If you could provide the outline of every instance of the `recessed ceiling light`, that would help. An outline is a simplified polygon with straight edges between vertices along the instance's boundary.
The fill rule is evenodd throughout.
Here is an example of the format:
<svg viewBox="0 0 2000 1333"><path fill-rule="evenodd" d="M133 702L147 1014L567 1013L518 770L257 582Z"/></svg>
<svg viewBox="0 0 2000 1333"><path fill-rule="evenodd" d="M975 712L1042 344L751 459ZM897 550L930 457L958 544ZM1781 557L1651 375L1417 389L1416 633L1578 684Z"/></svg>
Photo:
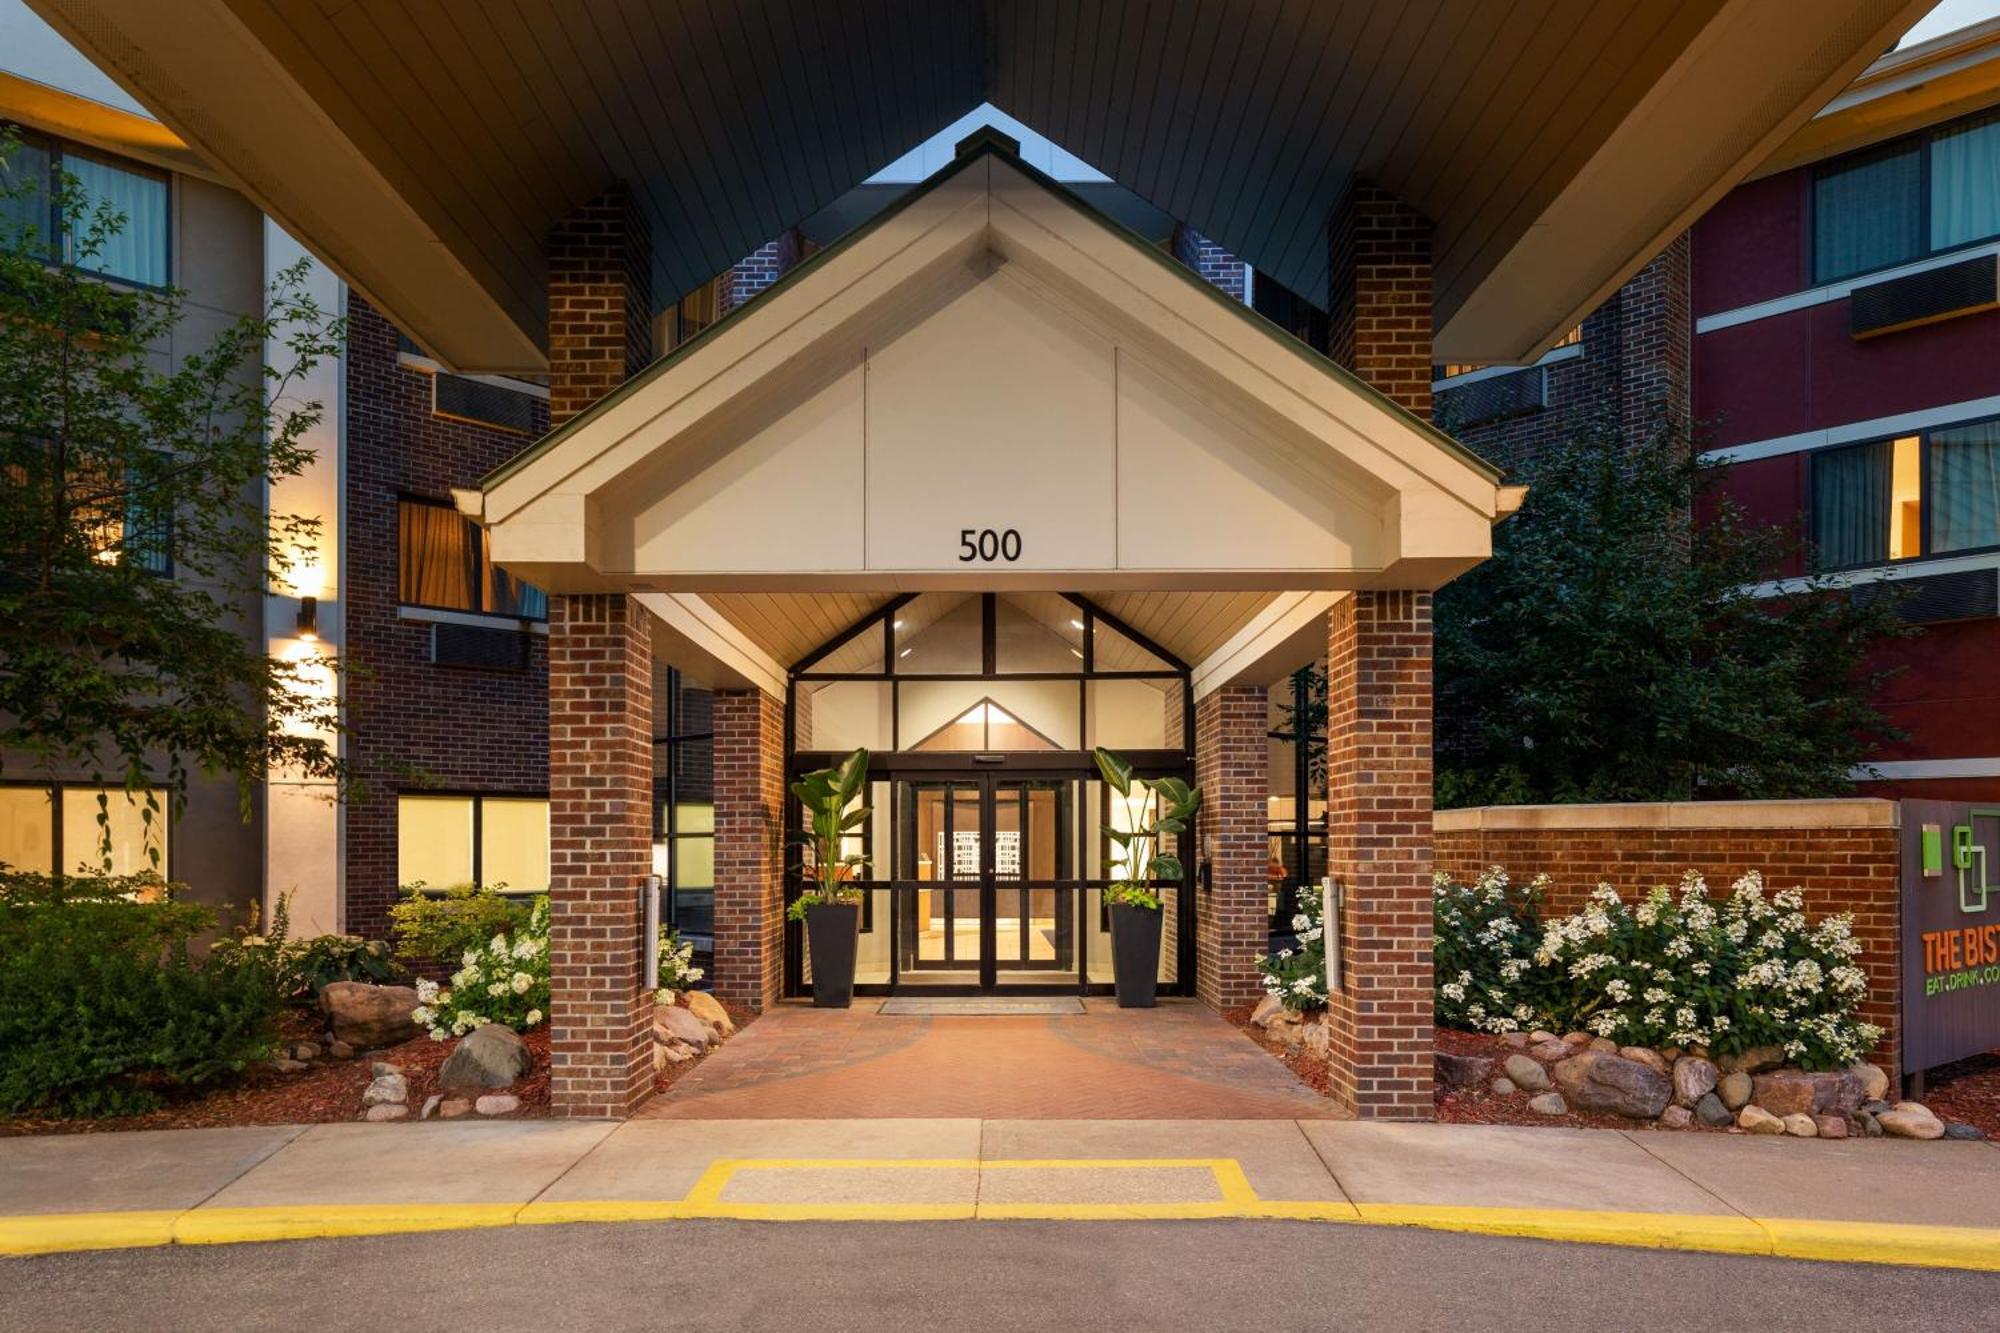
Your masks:
<svg viewBox="0 0 2000 1333"><path fill-rule="evenodd" d="M906 658L912 653L913 649L906 647L899 652L898 657L901 658Z"/></svg>
<svg viewBox="0 0 2000 1333"><path fill-rule="evenodd" d="M1080 631L1084 629L1083 623L1079 620L1073 618L1069 621L1072 627Z"/></svg>
<svg viewBox="0 0 2000 1333"><path fill-rule="evenodd" d="M893 621L893 628L899 630L904 627L905 622L901 619L897 619Z"/></svg>

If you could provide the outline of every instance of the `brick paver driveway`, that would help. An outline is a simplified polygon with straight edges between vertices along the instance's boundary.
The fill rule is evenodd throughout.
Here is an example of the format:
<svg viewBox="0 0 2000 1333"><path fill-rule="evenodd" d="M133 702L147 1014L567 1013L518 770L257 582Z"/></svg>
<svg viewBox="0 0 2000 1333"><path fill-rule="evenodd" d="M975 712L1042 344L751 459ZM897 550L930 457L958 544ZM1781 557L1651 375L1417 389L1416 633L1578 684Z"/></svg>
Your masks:
<svg viewBox="0 0 2000 1333"><path fill-rule="evenodd" d="M640 1112L642 1116L691 1119L756 1118L976 1117L994 1119L1269 1119L1340 1118L1339 1108L1298 1081L1286 1067L1204 1005L1194 1001L1168 1002L1153 1010L1119 1010L1108 1001L1089 1000L1084 1014L1053 1016L896 1016L879 1014L872 999L843 1012L783 1004L745 1029Z"/></svg>

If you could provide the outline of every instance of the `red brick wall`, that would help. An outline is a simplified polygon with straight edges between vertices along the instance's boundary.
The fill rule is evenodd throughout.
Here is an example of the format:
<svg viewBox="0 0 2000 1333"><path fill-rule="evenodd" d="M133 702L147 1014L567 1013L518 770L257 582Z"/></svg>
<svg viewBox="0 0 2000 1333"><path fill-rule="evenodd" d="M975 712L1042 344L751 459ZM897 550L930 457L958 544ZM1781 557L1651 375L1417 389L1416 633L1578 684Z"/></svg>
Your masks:
<svg viewBox="0 0 2000 1333"><path fill-rule="evenodd" d="M653 1089L649 993L642 990L644 953L641 887L651 868L652 667L649 613L624 593L552 597L550 647L551 932L550 936L552 1089L556 1115L622 1118L637 1107Z"/></svg>
<svg viewBox="0 0 2000 1333"><path fill-rule="evenodd" d="M1870 978L1863 1016L1886 1030L1875 1057L1898 1073L1897 1013L1900 990L1899 831L1888 827L1715 829L1626 827L1613 829L1495 830L1441 832L1436 836L1437 866L1464 881L1497 864L1519 885L1544 872L1553 878L1544 916L1573 912L1600 882L1609 882L1629 900L1657 884L1677 885L1685 870L1699 870L1707 879L1711 896L1719 900L1738 877L1752 869L1762 871L1768 892L1797 887L1804 891L1806 914L1813 919L1846 910L1855 913L1855 934L1867 946L1858 961Z"/></svg>
<svg viewBox="0 0 2000 1333"><path fill-rule="evenodd" d="M1330 228L1329 356L1419 417L1429 420L1432 410L1432 309L1431 224L1421 214L1378 185L1356 180L1334 212Z"/></svg>
<svg viewBox="0 0 2000 1333"><path fill-rule="evenodd" d="M1191 227L1177 223L1172 233L1171 244L1174 257L1191 269L1204 280L1238 302L1244 300L1244 264L1237 256Z"/></svg>
<svg viewBox="0 0 2000 1333"><path fill-rule="evenodd" d="M1196 704L1196 781L1204 793L1198 833L1210 861L1210 885L1196 890L1196 989L1201 999L1219 1009L1254 1003L1263 993L1254 961L1268 946L1267 865L1267 691L1261 686L1230 685L1204 696Z"/></svg>
<svg viewBox="0 0 2000 1333"><path fill-rule="evenodd" d="M550 405L553 424L561 424L617 388L651 360L650 250L647 223L623 188L611 190L575 210L551 232L548 244L549 278Z"/></svg>
<svg viewBox="0 0 2000 1333"><path fill-rule="evenodd" d="M1345 890L1340 932L1343 985L1330 996L1328 1015L1334 1041L1329 1064L1335 1094L1364 1118L1428 1119L1432 1114L1432 596L1422 591L1355 592L1337 603L1329 615L1328 693L1329 869Z"/></svg>
<svg viewBox="0 0 2000 1333"><path fill-rule="evenodd" d="M781 992L783 953L783 706L762 691L718 691L714 696L715 838L715 966L713 984L717 995L758 1011L774 1003Z"/></svg>
<svg viewBox="0 0 2000 1333"><path fill-rule="evenodd" d="M547 790L547 658L544 638L533 635L525 671L441 667L430 662L431 625L399 618L398 500L401 495L449 501L451 488L470 486L531 443L526 436L431 415L431 375L398 364L398 331L357 294L349 292L349 340L345 362L347 431L343 527L346 660L355 670L344 682L351 713L350 755L373 785L373 796L345 807L346 930L379 938L388 932L388 910L398 898L396 790L416 784L409 770L420 770L437 790L540 796Z"/></svg>

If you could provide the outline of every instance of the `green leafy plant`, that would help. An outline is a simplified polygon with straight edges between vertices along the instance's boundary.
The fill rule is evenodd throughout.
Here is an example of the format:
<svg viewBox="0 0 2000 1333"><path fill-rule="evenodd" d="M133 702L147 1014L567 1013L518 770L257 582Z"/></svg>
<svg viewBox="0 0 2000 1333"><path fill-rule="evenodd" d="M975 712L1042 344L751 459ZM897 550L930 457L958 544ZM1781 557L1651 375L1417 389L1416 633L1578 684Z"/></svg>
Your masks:
<svg viewBox="0 0 2000 1333"><path fill-rule="evenodd" d="M1323 900L1318 892L1301 894L1298 910L1291 919L1296 943L1255 959L1266 994L1275 997L1289 1010L1310 1011L1324 1008L1327 1003L1326 944L1323 917Z"/></svg>
<svg viewBox="0 0 2000 1333"><path fill-rule="evenodd" d="M789 920L803 920L811 906L860 900L860 892L845 882L868 860L864 853L845 851L845 840L866 821L871 811L858 801L866 785L869 757L867 749L858 748L836 767L807 773L789 787L804 809L805 823L798 838L803 850L804 869L814 886L803 893L786 909Z"/></svg>
<svg viewBox="0 0 2000 1333"><path fill-rule="evenodd" d="M291 939L289 913L291 894L281 895L276 902L269 930L260 931L254 910L249 924L214 943L211 954L232 966L257 957L271 974L280 997L291 1004L313 1002L327 985L337 981L356 981L379 985L397 980L404 974L384 942L351 935L328 934L300 939Z"/></svg>
<svg viewBox="0 0 2000 1333"><path fill-rule="evenodd" d="M705 974L704 970L693 963L694 944L681 940L677 931L670 927L662 927L658 936L658 984L661 991L675 991L688 989L693 983L702 979Z"/></svg>
<svg viewBox="0 0 2000 1333"><path fill-rule="evenodd" d="M1107 857L1106 874L1114 881L1104 894L1108 903L1157 911L1162 907L1155 880L1179 880L1185 872L1179 856L1166 848L1166 838L1176 838L1189 828L1202 803L1201 790L1174 776L1150 781L1135 778L1132 765L1101 745L1093 751L1098 771L1120 801L1123 819L1104 831L1124 852Z"/></svg>
<svg viewBox="0 0 2000 1333"><path fill-rule="evenodd" d="M1499 1033L1532 1029L1549 1007L1544 993L1552 982L1535 966L1534 955L1540 939L1539 909L1549 882L1543 875L1524 888L1514 887L1503 869L1492 867L1470 885L1460 885L1444 872L1434 876L1434 970L1437 1023L1450 1027Z"/></svg>
<svg viewBox="0 0 2000 1333"><path fill-rule="evenodd" d="M434 960L451 967L467 950L482 947L496 935L510 935L528 924L530 905L500 893L500 887L464 883L433 891L421 880L402 886L403 899L390 909L396 956L409 961Z"/></svg>
<svg viewBox="0 0 2000 1333"><path fill-rule="evenodd" d="M546 896L535 897L523 923L509 934L496 933L489 939L462 951L446 986L424 978L417 982L419 1005L411 1015L437 1042L462 1035L491 1022L524 1032L545 1022L549 1007L549 902Z"/></svg>
<svg viewBox="0 0 2000 1333"><path fill-rule="evenodd" d="M199 958L190 941L215 923L209 910L175 900L181 888L150 877L64 876L0 873L0 1114L111 1115L148 1111L169 1094L226 1079L269 1057L274 1047L281 1000L268 960L256 955Z"/></svg>

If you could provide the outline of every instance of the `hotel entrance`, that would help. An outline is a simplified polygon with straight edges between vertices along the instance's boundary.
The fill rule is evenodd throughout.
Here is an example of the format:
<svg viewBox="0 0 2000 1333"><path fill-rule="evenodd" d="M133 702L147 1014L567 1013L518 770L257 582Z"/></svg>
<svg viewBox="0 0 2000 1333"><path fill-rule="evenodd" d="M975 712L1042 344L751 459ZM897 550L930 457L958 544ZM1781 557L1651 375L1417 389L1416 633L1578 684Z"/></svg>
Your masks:
<svg viewBox="0 0 2000 1333"><path fill-rule="evenodd" d="M792 670L788 720L789 777L832 765L858 746L870 750L869 817L846 849L867 859L854 882L865 894L855 988L861 994L1103 993L1111 988L1110 938L1102 895L1122 850L1106 832L1127 816L1107 795L1090 752L1099 744L1120 753L1143 776L1191 776L1187 667L1087 599L1054 594L928 593L897 599L836 637ZM1161 982L1168 994L1191 991L1192 857L1187 878L1158 886L1166 903ZM787 929L786 987L792 995L809 991L811 970L802 929ZM787 900L802 890L796 864L787 873ZM791 807L788 831L797 832L800 812Z"/></svg>

